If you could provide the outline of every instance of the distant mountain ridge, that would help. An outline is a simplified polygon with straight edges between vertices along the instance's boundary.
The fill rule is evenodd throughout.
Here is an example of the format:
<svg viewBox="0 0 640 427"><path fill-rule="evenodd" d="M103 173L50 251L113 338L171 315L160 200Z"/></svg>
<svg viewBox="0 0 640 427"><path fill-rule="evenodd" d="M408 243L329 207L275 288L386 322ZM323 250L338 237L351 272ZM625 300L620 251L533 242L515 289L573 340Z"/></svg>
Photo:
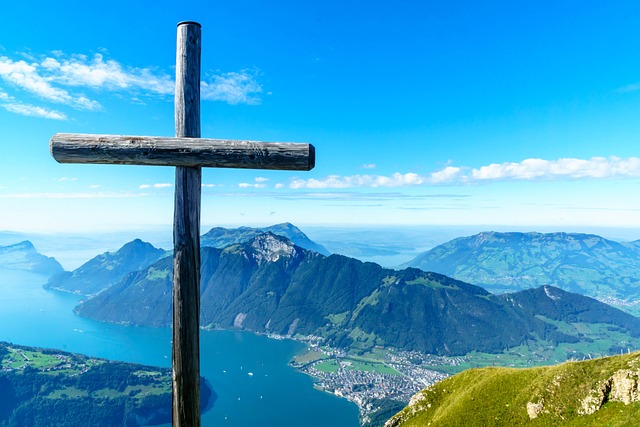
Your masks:
<svg viewBox="0 0 640 427"><path fill-rule="evenodd" d="M296 245L308 250L314 251L324 255L330 255L330 252L323 246L311 240L297 227L288 222L260 228L244 227L230 229L219 227L215 227L201 236L201 247L210 247L223 248L233 244L241 243L252 239L257 236L266 232L270 232L276 235L282 236L287 238Z"/></svg>
<svg viewBox="0 0 640 427"><path fill-rule="evenodd" d="M471 369L446 379L427 388L413 396L408 406L389 420L384 427L453 426L487 426L506 427L526 425L531 426L631 426L640 424L640 352L598 359L564 363L559 365L524 369L494 368Z"/></svg>
<svg viewBox="0 0 640 427"><path fill-rule="evenodd" d="M115 284L130 273L144 269L171 253L162 249L157 249L150 244L139 239L135 239L125 245L115 252L107 252L95 257L71 272L62 272L51 278L44 288L53 289L88 296L94 295ZM270 232L276 235L284 236L299 246L312 251L329 254L325 248L309 239L300 229L289 223L284 223L263 228L240 227L235 229L216 227L201 236L201 248L210 247L223 248L233 244L246 242L265 232Z"/></svg>
<svg viewBox="0 0 640 427"><path fill-rule="evenodd" d="M232 245L223 249L204 247L201 256L201 325L212 328L238 328L258 332L293 336L311 334L324 337L332 346L367 350L379 345L437 354L464 354L470 351L498 352L530 340L546 340L550 342L577 342L583 339L580 331L560 330L553 322L576 321L610 324L635 337L640 336L640 320L592 299L548 287L504 297L492 295L482 288L441 275L412 268L397 271L338 255L325 256L299 247L284 237L264 233L247 242ZM129 274L126 278L92 298L84 301L76 309L77 314L103 321L136 325L167 326L171 324L171 293L172 261L167 256L144 270Z"/></svg>
<svg viewBox="0 0 640 427"><path fill-rule="evenodd" d="M106 252L92 259L72 272L62 272L54 276L45 284L45 288L57 290L84 295L94 295L111 286L121 280L129 273L145 268L154 262L167 255L167 251L159 249L148 243L136 239L124 245L117 252Z"/></svg>
<svg viewBox="0 0 640 427"><path fill-rule="evenodd" d="M59 273L63 271L62 267L55 258L46 256L39 253L30 241L23 241L16 244L0 247L0 269L20 270L32 272L49 276Z"/></svg>
<svg viewBox="0 0 640 427"><path fill-rule="evenodd" d="M573 233L514 233L484 232L472 236L458 238L438 246L420 255L401 267L414 267L443 274L499 292L515 291L545 285L557 286L562 289L595 297L613 297L623 299L640 299L640 246L638 242L622 243L609 240L596 235Z"/></svg>

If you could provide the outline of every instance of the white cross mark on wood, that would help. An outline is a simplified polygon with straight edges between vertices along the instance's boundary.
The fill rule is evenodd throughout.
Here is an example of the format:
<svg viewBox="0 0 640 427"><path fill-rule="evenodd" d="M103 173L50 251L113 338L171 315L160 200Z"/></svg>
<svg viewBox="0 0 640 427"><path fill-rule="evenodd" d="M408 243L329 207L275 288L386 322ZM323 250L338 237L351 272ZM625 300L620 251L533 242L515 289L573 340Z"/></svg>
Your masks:
<svg viewBox="0 0 640 427"><path fill-rule="evenodd" d="M176 166L176 173L173 238L174 242L172 380L173 398L173 426L185 427L200 426L199 300L200 262L200 239L201 167L266 169L279 170L311 170L315 163L315 150L311 144L209 139L200 139L200 74L201 28L199 23L187 21L178 24L177 39L175 103L176 138L110 135L56 134L50 141L51 154L59 163L86 163Z"/></svg>

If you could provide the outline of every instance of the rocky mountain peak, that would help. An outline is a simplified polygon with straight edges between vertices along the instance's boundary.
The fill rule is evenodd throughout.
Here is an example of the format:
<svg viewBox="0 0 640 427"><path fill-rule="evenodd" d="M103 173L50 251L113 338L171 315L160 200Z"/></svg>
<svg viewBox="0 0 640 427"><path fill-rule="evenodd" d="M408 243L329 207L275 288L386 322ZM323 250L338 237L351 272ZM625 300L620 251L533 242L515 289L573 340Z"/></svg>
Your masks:
<svg viewBox="0 0 640 427"><path fill-rule="evenodd" d="M254 258L259 264L263 262L274 262L283 257L290 258L295 256L299 249L288 239L284 237L276 235L270 232L266 232L255 237L250 243L251 252Z"/></svg>
<svg viewBox="0 0 640 427"><path fill-rule="evenodd" d="M492 231L484 231L486 232L481 232L475 235L475 239L473 239L473 244L477 246L481 245L487 241L492 239L495 236L496 232Z"/></svg>

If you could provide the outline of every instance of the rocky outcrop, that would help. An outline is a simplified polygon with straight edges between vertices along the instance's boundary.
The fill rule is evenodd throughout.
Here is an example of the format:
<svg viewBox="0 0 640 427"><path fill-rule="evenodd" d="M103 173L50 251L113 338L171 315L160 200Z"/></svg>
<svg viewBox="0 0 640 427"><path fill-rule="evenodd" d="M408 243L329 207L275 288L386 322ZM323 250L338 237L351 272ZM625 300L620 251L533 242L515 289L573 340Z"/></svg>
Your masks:
<svg viewBox="0 0 640 427"><path fill-rule="evenodd" d="M534 419L544 412L544 404L542 398L538 403L528 402L526 406L527 412L528 415L530 419Z"/></svg>
<svg viewBox="0 0 640 427"><path fill-rule="evenodd" d="M623 369L616 372L608 379L599 383L597 387L592 390L591 393L581 400L578 412L581 415L587 415L592 414L599 410L606 402L613 401L621 402L627 405L631 403L640 401L640 394L638 390L638 386L640 374L640 370Z"/></svg>
<svg viewBox="0 0 640 427"><path fill-rule="evenodd" d="M423 412L431 408L431 404L427 400L427 395L433 387L427 387L426 389L412 396L405 410L397 414L385 423L383 427L399 427L408 419L412 416L420 412Z"/></svg>
<svg viewBox="0 0 640 427"><path fill-rule="evenodd" d="M265 262L276 262L281 257L285 257L290 258L296 256L297 252L293 243L285 238L273 234L273 233L268 232L258 236L251 241L252 254L254 258L259 265Z"/></svg>

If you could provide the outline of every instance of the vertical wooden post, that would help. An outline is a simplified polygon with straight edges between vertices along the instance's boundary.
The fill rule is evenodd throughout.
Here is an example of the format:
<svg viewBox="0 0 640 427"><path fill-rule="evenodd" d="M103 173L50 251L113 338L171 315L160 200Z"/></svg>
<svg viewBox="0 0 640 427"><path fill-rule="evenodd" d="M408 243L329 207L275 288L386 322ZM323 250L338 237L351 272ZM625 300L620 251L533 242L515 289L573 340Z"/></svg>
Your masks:
<svg viewBox="0 0 640 427"><path fill-rule="evenodd" d="M173 427L200 427L200 366L199 333L200 289L200 223L201 167L176 167L174 226L173 326L172 372L173 402ZM177 137L200 137L200 81L201 25L194 22L182 22L178 24L177 37L175 104L175 125Z"/></svg>

